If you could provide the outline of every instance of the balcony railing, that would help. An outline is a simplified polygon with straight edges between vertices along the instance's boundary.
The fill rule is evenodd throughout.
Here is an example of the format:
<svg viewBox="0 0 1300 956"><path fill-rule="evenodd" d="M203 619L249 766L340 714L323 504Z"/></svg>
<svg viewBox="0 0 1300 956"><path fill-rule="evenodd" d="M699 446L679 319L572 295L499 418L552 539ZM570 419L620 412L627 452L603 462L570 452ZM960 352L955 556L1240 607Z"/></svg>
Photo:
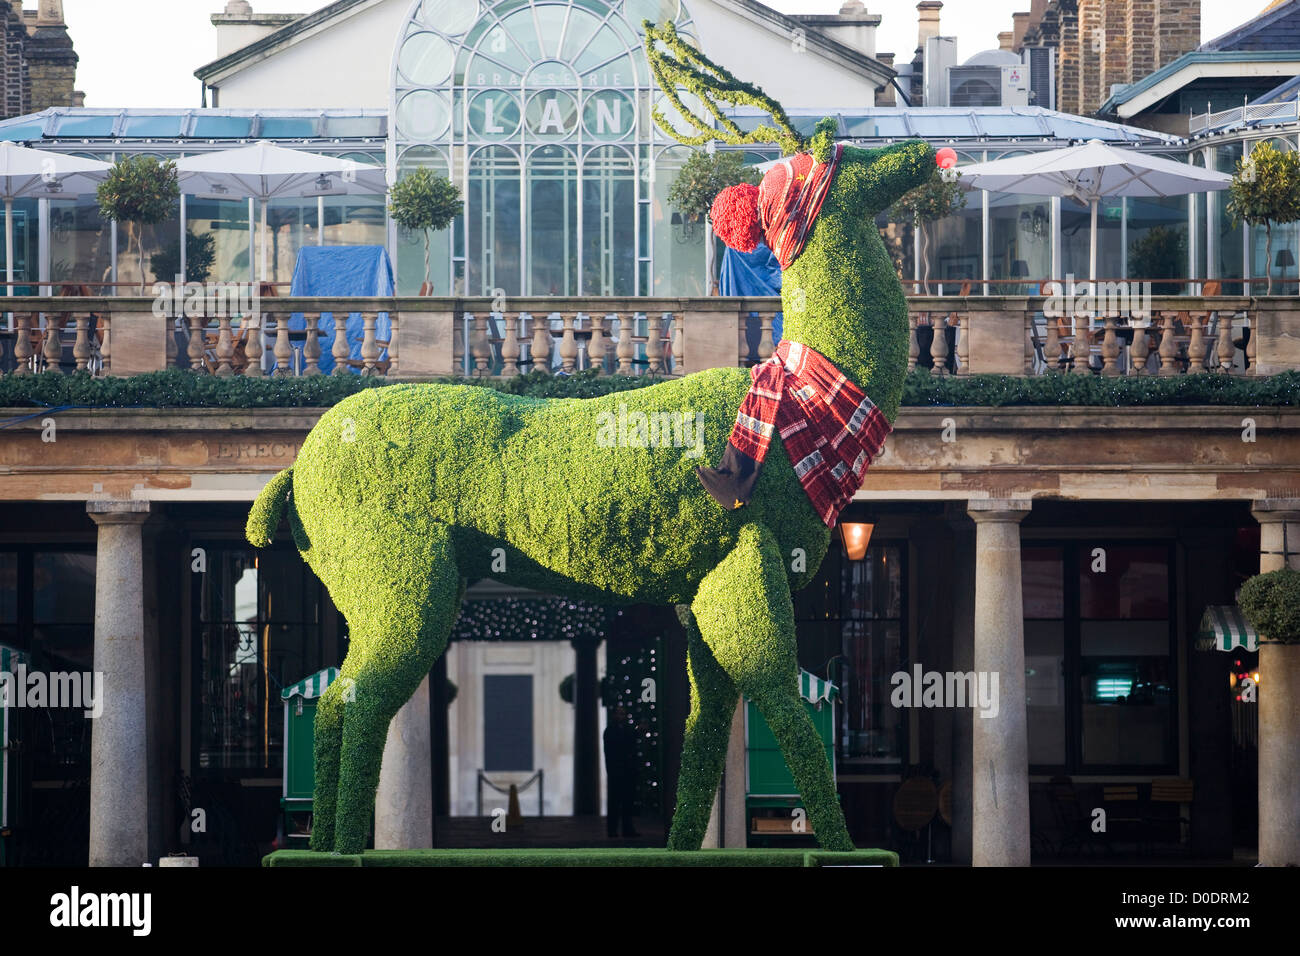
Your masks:
<svg viewBox="0 0 1300 956"><path fill-rule="evenodd" d="M772 356L779 298L511 298L507 300L440 298L262 298L252 314L218 314L221 309L165 312L149 297L13 297L0 306L11 311L0 323L0 374L19 375L46 370L124 376L174 367L220 376L308 376L320 373L324 353L333 360L332 375L353 373L401 378L512 376L537 370L554 374L592 368L599 374L675 376L714 367L747 367ZM1264 375L1300 368L1300 297L1151 296L1132 309L1111 309L1080 317L1055 315L1057 303L1039 295L909 297L910 365L938 375L992 373L1033 376L1053 372L1108 375L1168 375L1210 373Z"/></svg>
<svg viewBox="0 0 1300 956"><path fill-rule="evenodd" d="M1252 123L1269 124L1300 121L1300 100L1292 100L1284 102L1257 104L1242 103L1242 105L1222 110L1189 115L1189 134L1192 135L1239 125L1244 126Z"/></svg>

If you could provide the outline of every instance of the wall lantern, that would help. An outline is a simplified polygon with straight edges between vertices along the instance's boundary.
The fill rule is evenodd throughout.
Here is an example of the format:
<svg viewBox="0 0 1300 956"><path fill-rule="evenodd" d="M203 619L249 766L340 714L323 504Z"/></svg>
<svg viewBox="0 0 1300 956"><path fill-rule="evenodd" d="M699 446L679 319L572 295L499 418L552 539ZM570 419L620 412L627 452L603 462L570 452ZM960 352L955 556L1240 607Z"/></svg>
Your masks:
<svg viewBox="0 0 1300 956"><path fill-rule="evenodd" d="M873 524L861 522L844 522L840 524L841 535L846 554L850 561L859 561L864 559L874 527Z"/></svg>

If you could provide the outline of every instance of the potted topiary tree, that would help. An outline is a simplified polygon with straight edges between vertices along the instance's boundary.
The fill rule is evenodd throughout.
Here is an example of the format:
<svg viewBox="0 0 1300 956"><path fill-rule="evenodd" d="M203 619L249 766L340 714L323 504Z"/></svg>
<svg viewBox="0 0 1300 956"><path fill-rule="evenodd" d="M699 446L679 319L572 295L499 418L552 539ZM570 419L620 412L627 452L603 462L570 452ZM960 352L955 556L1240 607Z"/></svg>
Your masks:
<svg viewBox="0 0 1300 956"><path fill-rule="evenodd" d="M1300 866L1300 841L1294 829L1292 809L1295 805L1294 772L1296 753L1300 751L1300 731L1294 717L1300 694L1300 571L1284 568L1253 576L1244 583L1237 598L1239 606L1258 634L1260 687L1257 692L1258 722L1259 864L1265 866Z"/></svg>
<svg viewBox="0 0 1300 956"><path fill-rule="evenodd" d="M1228 190L1229 196L1226 209L1235 224L1245 222L1253 226L1263 225L1266 233L1265 267L1267 275L1266 294L1272 293L1272 271L1271 232L1273 224L1286 224L1300 219L1300 155L1293 151L1281 152L1268 143L1261 143L1253 148L1248 156L1240 160Z"/></svg>
<svg viewBox="0 0 1300 956"><path fill-rule="evenodd" d="M1243 612L1259 634L1261 643L1276 643L1285 644L1300 643L1300 572L1287 568L1260 574L1248 579L1242 586L1238 602Z"/></svg>
<svg viewBox="0 0 1300 956"><path fill-rule="evenodd" d="M153 156L130 156L120 158L97 188L97 198L101 215L108 220L128 223L128 231L134 231L141 275L141 295L145 294L144 226L166 222L172 215L180 196L176 167L173 161L161 162Z"/></svg>
<svg viewBox="0 0 1300 956"><path fill-rule="evenodd" d="M743 153L735 151L726 151L711 153L699 151L691 154L672 183L667 196L668 203L677 213L686 229L705 222L714 200L720 192L728 187L745 183L757 185L762 178L757 169L746 165ZM717 279L716 255L713 248L706 248L706 267L710 289Z"/></svg>
<svg viewBox="0 0 1300 956"><path fill-rule="evenodd" d="M462 211L463 201L456 186L447 179L433 173L430 169L421 167L407 174L392 188L389 210L394 220L405 229L424 233L424 281L419 295L431 295L433 291L431 276L431 233L447 228Z"/></svg>

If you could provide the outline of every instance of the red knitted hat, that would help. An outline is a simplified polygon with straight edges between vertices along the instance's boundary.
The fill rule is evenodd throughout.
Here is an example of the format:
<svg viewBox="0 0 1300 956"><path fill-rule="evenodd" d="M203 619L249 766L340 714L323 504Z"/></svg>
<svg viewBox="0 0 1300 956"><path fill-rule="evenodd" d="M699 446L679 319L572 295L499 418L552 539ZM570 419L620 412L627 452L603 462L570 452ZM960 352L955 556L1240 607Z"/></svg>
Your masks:
<svg viewBox="0 0 1300 956"><path fill-rule="evenodd" d="M744 183L724 188L713 201L710 213L713 229L728 247L747 253L752 252L763 237L763 232L759 222L758 207L759 188L751 184Z"/></svg>
<svg viewBox="0 0 1300 956"><path fill-rule="evenodd" d="M769 169L759 187L743 184L726 188L717 196L711 210L712 227L728 246L742 252L752 252L762 238L777 257L782 269L787 269L801 251L823 203L843 149L838 143L829 163L817 163L810 153L798 153L779 162Z"/></svg>

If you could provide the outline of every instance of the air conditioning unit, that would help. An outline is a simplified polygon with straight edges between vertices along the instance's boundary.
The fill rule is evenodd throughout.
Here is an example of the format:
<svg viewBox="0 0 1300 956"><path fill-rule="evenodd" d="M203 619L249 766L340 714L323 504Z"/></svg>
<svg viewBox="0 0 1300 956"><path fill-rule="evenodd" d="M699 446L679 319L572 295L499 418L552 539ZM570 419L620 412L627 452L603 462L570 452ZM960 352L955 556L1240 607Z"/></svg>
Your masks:
<svg viewBox="0 0 1300 956"><path fill-rule="evenodd" d="M1006 65L1001 67L1001 106L1029 106L1029 69L1023 65Z"/></svg>

